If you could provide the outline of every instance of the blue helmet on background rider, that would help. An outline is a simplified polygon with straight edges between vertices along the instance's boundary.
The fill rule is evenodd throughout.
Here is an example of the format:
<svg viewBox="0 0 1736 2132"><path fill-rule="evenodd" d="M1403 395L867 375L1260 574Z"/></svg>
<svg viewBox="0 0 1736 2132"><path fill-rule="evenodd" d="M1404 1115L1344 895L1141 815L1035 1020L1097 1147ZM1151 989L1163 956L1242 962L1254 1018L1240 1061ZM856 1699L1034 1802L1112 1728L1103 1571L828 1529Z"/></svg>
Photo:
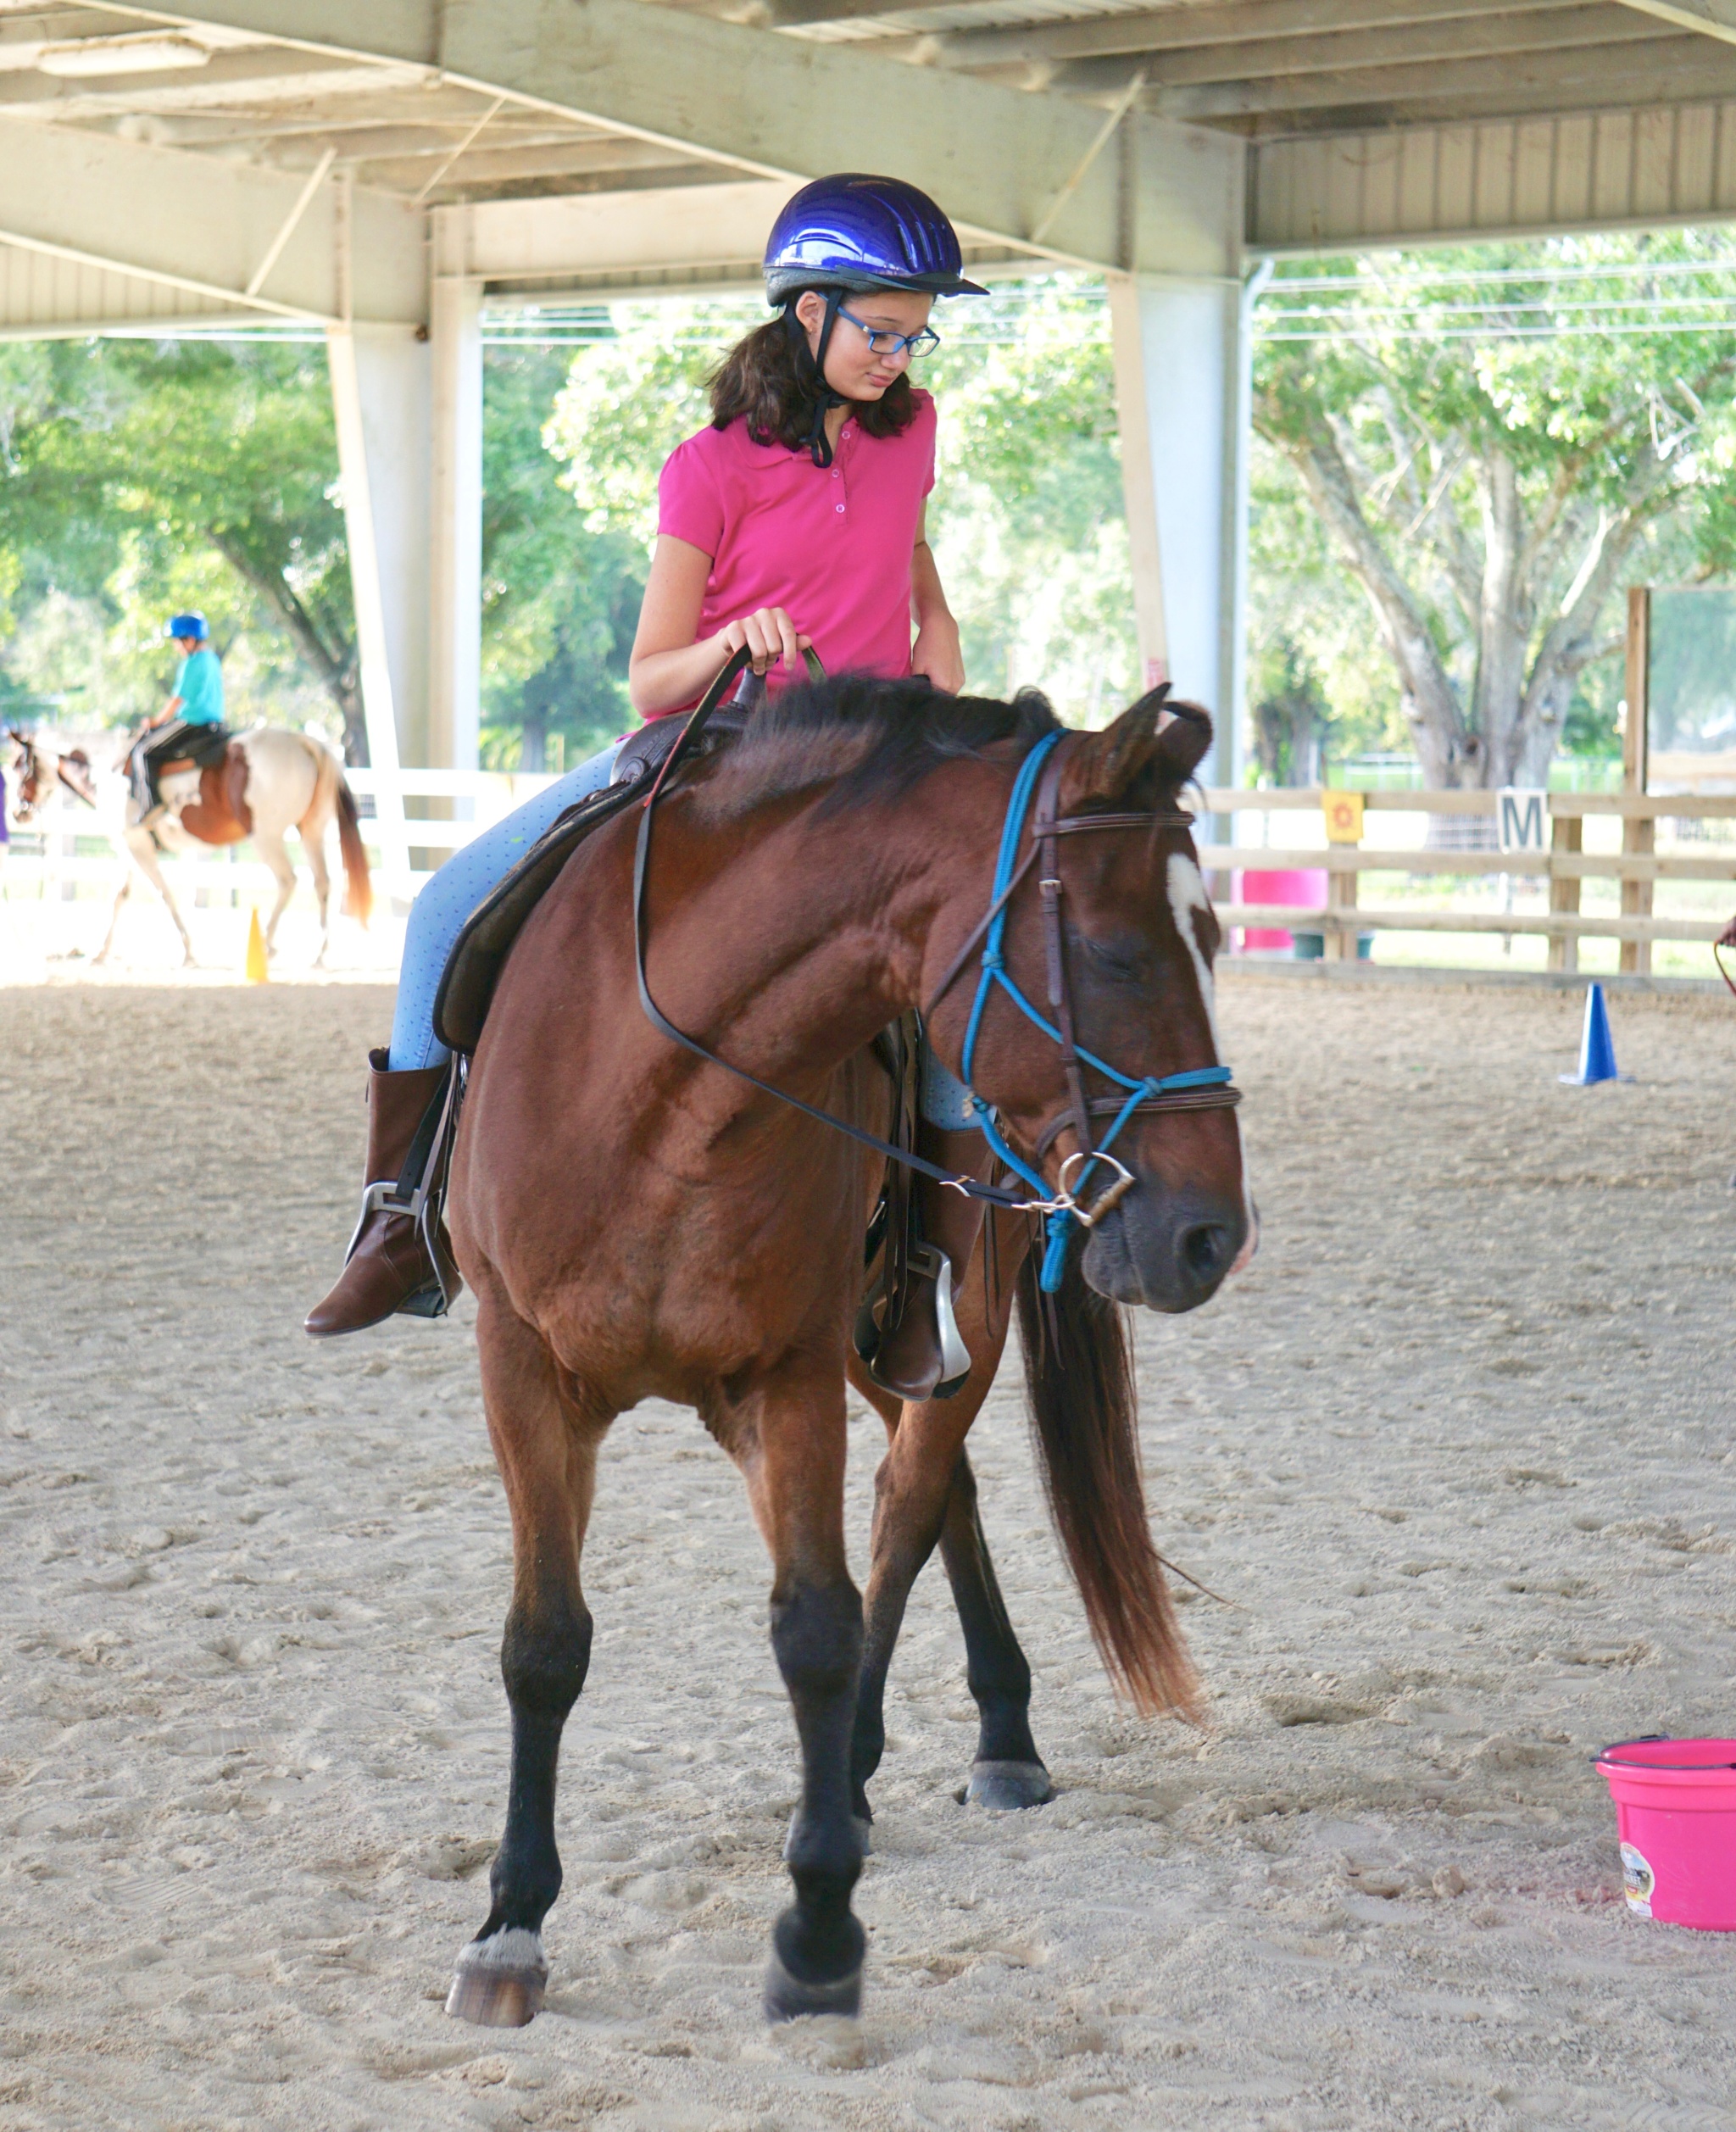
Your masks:
<svg viewBox="0 0 1736 2132"><path fill-rule="evenodd" d="M960 241L948 217L927 195L903 180L847 172L818 179L798 191L775 221L763 256L767 301L783 310L801 369L819 400L809 445L816 465L826 466L832 457L823 425L826 411L843 403L824 381L826 357L840 303L849 293L884 290L939 296L988 292L963 275ZM794 309L799 296L812 290L825 295L826 310L816 348L811 351Z"/></svg>
<svg viewBox="0 0 1736 2132"><path fill-rule="evenodd" d="M165 626L165 635L171 639L190 638L203 643L209 638L209 626L204 615L198 612L186 612L174 616Z"/></svg>

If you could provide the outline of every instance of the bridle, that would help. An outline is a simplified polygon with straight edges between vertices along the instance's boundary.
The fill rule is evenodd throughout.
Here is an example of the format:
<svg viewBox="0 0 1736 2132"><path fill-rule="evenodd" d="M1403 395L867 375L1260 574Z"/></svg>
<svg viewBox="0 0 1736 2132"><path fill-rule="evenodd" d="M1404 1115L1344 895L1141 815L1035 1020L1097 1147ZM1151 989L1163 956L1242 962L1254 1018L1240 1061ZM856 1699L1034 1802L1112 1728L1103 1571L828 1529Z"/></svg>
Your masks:
<svg viewBox="0 0 1736 2132"><path fill-rule="evenodd" d="M1041 740L1021 766L1008 806L988 916L952 963L925 1010L925 1019L960 971L979 938L983 942L979 978L964 1042L960 1073L984 1137L1004 1164L1042 1193L1047 1182L1010 1147L994 1122L993 1109L971 1085L976 1049L986 1009L996 987L1060 1049L1068 1101L1038 1138L1035 1152L1039 1162L1062 1132L1071 1129L1077 1144L1060 1166L1057 1199L1043 1210L1050 1216L1041 1286L1052 1294L1060 1284L1069 1235L1075 1222L1088 1230L1118 1203L1137 1180L1109 1150L1133 1116L1160 1111L1232 1107L1241 1100L1229 1067L1220 1065L1160 1077L1131 1077L1078 1044L1066 964L1059 839L1066 835L1164 827L1191 828L1194 818L1182 809L1061 816L1055 811L1071 735L1055 732ZM1011 896L1026 874L1038 862L1049 1020L1033 1006L1005 969L1003 939ZM1099 1162L1116 1172L1111 1181L1088 1206L1077 1196ZM1115 1084L1124 1094L1089 1099L1083 1087L1085 1066ZM1027 810L1031 810L1031 844L1022 861L1018 852ZM1093 1138L1093 1116L1113 1119L1099 1142ZM1070 1186L1068 1172L1079 1165L1077 1180ZM1178 717L1199 715L1177 709Z"/></svg>
<svg viewBox="0 0 1736 2132"><path fill-rule="evenodd" d="M14 765L18 777L17 817L21 823L31 821L43 803L42 786L47 782L45 751L38 748L32 738L9 727L7 735L19 749L24 762ZM54 759L54 780L85 804L95 808L96 801L67 771L64 765L73 757L57 755Z"/></svg>
<svg viewBox="0 0 1736 2132"><path fill-rule="evenodd" d="M632 897L636 971L641 1005L654 1027L689 1052L899 1164L993 1206L1040 1215L1049 1226L1041 1286L1053 1294L1060 1285L1072 1226L1091 1228L1133 1186L1135 1177L1108 1151L1131 1118L1140 1112L1232 1106L1241 1100L1228 1066L1215 1066L1161 1077L1129 1077L1077 1043L1066 966L1058 850L1061 836L1138 827L1191 827L1194 817L1178 810L1059 816L1056 809L1061 775L1074 734L1046 734L1021 764L1010 799L988 911L950 964L924 1011L931 1013L981 945L981 970L960 1062L966 1087L989 997L996 986L1060 1049L1069 1099L1061 1114L1038 1136L1038 1159L1070 1127L1077 1138L1054 1188L1009 1146L986 1099L969 1090L980 1128L998 1159L1039 1197L955 1173L807 1102L728 1060L674 1024L652 999L647 977L645 902L654 805L679 761L688 754L724 694L750 660L745 649L732 656L687 724L641 809L635 856ZM1054 1021L1033 1007L1005 970L1003 945L1009 909L1016 889L1039 860L1048 999ZM1077 1195L1099 1162L1116 1172L1110 1184L1088 1205ZM1087 1066L1126 1093L1109 1099L1088 1099L1082 1077ZM1093 1140L1091 1117L1114 1115L1100 1144ZM1034 792L1029 849L1019 854Z"/></svg>

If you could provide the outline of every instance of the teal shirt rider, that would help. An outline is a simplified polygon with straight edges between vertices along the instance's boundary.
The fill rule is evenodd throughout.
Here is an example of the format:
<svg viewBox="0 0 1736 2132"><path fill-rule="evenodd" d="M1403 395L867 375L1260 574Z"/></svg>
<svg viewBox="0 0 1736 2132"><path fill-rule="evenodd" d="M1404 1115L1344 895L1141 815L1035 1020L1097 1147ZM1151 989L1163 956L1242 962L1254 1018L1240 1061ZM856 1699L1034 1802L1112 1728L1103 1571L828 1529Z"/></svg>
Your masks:
<svg viewBox="0 0 1736 2132"><path fill-rule="evenodd" d="M177 717L189 725L218 725L224 721L224 692L220 663L215 652L208 645L201 645L182 659L173 683L173 695L181 699Z"/></svg>

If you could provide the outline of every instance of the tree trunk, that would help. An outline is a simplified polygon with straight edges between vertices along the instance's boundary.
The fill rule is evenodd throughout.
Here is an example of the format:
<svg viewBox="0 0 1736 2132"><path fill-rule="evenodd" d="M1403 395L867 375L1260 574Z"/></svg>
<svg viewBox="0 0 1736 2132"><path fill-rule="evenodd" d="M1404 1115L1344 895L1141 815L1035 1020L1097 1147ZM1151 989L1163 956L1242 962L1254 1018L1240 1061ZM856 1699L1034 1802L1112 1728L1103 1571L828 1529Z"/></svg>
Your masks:
<svg viewBox="0 0 1736 2132"><path fill-rule="evenodd" d="M261 566L238 544L220 533L210 533L211 543L276 612L340 712L343 722L345 760L353 766L367 767L370 761L364 713L359 682L357 648L353 641L340 641L336 648L327 644L316 622L285 580L275 571Z"/></svg>

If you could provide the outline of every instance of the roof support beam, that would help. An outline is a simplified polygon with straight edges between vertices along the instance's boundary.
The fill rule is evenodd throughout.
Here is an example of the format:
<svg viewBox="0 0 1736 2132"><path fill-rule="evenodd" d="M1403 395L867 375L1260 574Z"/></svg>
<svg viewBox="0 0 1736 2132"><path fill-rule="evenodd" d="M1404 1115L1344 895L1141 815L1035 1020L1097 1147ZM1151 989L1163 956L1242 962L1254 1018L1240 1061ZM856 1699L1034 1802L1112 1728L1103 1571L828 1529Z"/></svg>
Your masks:
<svg viewBox="0 0 1736 2132"><path fill-rule="evenodd" d="M1597 4L1544 9L1519 8L1435 23L1405 23L1372 30L1334 31L1145 52L1143 37L1132 29L1104 35L1101 20L1025 32L1021 42L1040 47L1030 58L1071 63L1050 78L1055 82L1106 81L1140 58L1147 61L1155 89L1308 77L1388 67L1466 63L1519 53L1529 58L1594 49L1600 53L1655 44L1663 33L1639 16ZM987 63L980 36L965 31L947 40L942 56L947 64L976 67ZM1101 40L1094 54L1082 31L1095 32ZM998 34L988 51L1004 41Z"/></svg>
<svg viewBox="0 0 1736 2132"><path fill-rule="evenodd" d="M125 9L140 19L236 28L328 55L416 66L764 177L803 180L842 167L889 166L938 196L959 223L988 238L1098 267L1234 275L1238 260L1241 149L1236 142L1142 114L1130 120L1133 152L1093 166L1039 246L1032 236L1044 210L1085 156L1101 124L1099 114L1062 98L1041 98L932 70L913 69L848 47L796 39L628 0L198 0L194 6ZM1123 200L1125 173L1132 172L1133 198Z"/></svg>
<svg viewBox="0 0 1736 2132"><path fill-rule="evenodd" d="M1619 3L1683 30L1691 31L1736 45L1736 0L1619 0Z"/></svg>
<svg viewBox="0 0 1736 2132"><path fill-rule="evenodd" d="M1540 5L1516 8L1506 0L1398 0L1391 7L1372 0L1232 0L1232 4L1086 17L1080 19L1009 27L957 29L923 41L941 63L971 67L1125 54L1185 53L1196 58L1215 52L1229 74L1257 70L1240 65L1249 44L1270 49L1274 40L1294 39L1297 58L1303 59L1328 40L1352 32L1388 36L1428 26L1444 36L1476 37L1479 19L1502 23L1586 11L1570 0L1543 0Z"/></svg>
<svg viewBox="0 0 1736 2132"><path fill-rule="evenodd" d="M1318 122L1342 131L1340 114L1355 112L1360 124L1403 118L1406 107L1427 105L1442 116L1456 109L1474 112L1495 108L1532 113L1592 109L1600 105L1683 102L1736 92L1736 54L1701 47L1688 37L1662 34L1638 46L1611 46L1544 54L1515 53L1499 58L1443 59L1300 75L1255 76L1238 81L1196 86L1149 86L1145 97L1174 115L1194 120L1268 117L1277 122ZM1099 78L1108 62L1077 62L1057 72L1056 82L1082 92L1109 86Z"/></svg>
<svg viewBox="0 0 1736 2132"><path fill-rule="evenodd" d="M6 202L3 242L79 265L117 272L164 288L270 315L321 320L339 315L334 199L329 187L315 194L297 176L159 149L109 136L21 123L0 116L0 200ZM416 324L426 317L426 280L421 219L376 195L355 199L353 233L356 284L370 316ZM262 260L272 276L272 294L264 296L255 279Z"/></svg>

